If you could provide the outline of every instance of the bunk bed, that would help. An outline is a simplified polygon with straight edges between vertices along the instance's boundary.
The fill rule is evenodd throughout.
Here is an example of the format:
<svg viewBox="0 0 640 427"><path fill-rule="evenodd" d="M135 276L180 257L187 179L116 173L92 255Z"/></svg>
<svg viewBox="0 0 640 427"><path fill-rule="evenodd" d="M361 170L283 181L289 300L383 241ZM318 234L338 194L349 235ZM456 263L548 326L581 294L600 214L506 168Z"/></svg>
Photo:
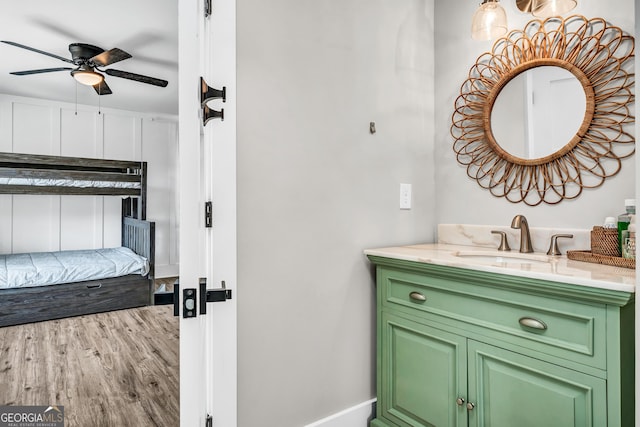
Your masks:
<svg viewBox="0 0 640 427"><path fill-rule="evenodd" d="M38 270L28 274L7 272L10 265L24 265L25 260L37 264L52 264L49 260L55 260L56 265L75 265L86 271L89 266L98 265L105 254L85 251L76 251L86 258L80 261L57 261L70 251L56 253L18 254L0 255L0 326L6 326L149 305L153 304L155 239L155 224L146 220L147 172L146 162L126 161L10 153L0 153L0 194L28 195L73 195L122 196L121 248L103 250L127 258L137 258L130 262L141 268L131 272L122 268L103 268L116 277L101 277L93 273L80 277L74 272L49 280L52 275ZM45 278L45 283L36 284L30 280L37 276ZM11 285L10 280L16 276L22 278L23 282Z"/></svg>

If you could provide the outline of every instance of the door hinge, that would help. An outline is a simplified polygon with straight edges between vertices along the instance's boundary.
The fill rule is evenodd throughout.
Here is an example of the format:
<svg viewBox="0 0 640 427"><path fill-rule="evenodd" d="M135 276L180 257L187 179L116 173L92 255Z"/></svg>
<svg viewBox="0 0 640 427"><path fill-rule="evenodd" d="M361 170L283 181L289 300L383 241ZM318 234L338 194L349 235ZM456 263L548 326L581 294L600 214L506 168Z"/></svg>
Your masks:
<svg viewBox="0 0 640 427"><path fill-rule="evenodd" d="M211 415L207 414L206 418L206 422L205 427L213 427L213 420Z"/></svg>
<svg viewBox="0 0 640 427"><path fill-rule="evenodd" d="M212 0L204 0L204 14L205 18L207 18L211 15L212 11Z"/></svg>
<svg viewBox="0 0 640 427"><path fill-rule="evenodd" d="M213 217L212 210L212 203L212 201L205 202L205 227L208 228L212 228Z"/></svg>
<svg viewBox="0 0 640 427"><path fill-rule="evenodd" d="M224 302L229 299L232 299L232 291L226 288L225 280L221 282L221 288L206 290L206 278L200 278L200 315L206 314L206 303L211 302Z"/></svg>

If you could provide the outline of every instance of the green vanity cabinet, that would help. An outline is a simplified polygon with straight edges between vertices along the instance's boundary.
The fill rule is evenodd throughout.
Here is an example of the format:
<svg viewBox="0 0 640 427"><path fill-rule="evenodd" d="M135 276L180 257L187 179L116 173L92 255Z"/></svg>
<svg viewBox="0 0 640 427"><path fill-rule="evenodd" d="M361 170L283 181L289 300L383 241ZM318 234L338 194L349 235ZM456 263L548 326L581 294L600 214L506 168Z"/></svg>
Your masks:
<svg viewBox="0 0 640 427"><path fill-rule="evenodd" d="M402 426L471 427L567 427L571 426L618 427L634 426L634 301L631 293L529 278L368 255L377 266L377 417L371 423L372 427Z"/></svg>

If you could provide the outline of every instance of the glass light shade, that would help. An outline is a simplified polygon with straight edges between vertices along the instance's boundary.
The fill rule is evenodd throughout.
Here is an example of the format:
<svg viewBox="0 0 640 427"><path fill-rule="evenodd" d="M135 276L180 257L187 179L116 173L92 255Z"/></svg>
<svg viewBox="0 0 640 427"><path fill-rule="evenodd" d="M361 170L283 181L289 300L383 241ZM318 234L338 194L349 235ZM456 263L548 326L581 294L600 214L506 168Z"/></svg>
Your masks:
<svg viewBox="0 0 640 427"><path fill-rule="evenodd" d="M496 0L485 0L479 7L473 15L471 33L472 31L472 38L476 40L488 40L500 37L507 33L507 19L505 11Z"/></svg>
<svg viewBox="0 0 640 427"><path fill-rule="evenodd" d="M531 14L539 18L546 18L555 16L559 16L573 9L577 6L577 0L533 0L531 6Z"/></svg>
<svg viewBox="0 0 640 427"><path fill-rule="evenodd" d="M101 74L91 70L76 70L72 72L72 76L81 84L89 86L93 86L100 83L104 80L104 76Z"/></svg>

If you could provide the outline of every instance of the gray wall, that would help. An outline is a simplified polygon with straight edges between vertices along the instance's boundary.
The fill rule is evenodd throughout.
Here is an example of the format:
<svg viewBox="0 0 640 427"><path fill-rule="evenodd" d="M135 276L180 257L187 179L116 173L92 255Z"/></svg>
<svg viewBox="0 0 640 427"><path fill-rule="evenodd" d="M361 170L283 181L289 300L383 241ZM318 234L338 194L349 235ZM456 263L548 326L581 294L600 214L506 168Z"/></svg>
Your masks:
<svg viewBox="0 0 640 427"><path fill-rule="evenodd" d="M375 397L375 292L372 269L362 253L364 248L429 241L434 238L433 107L433 0L347 0L336 2L301 0L237 0L238 133L238 400L239 426L301 426ZM413 184L413 210L399 210L399 183ZM375 121L378 131L372 136L369 132L370 121Z"/></svg>
<svg viewBox="0 0 640 427"><path fill-rule="evenodd" d="M624 210L623 200L635 194L635 160L625 160L621 174L607 180L602 188L585 191L578 199L551 206L528 207L491 196L467 176L464 168L455 161L449 131L454 101L471 66L480 54L491 49L491 43L470 40L470 21L478 2L419 0L347 0L339 2L300 0L237 0L238 59L238 409L240 426L301 426L374 397L374 274L362 254L363 248L433 241L437 223L507 224L516 213L526 213L532 226L589 227ZM633 0L615 0L607 2L580 2L575 12L590 17L603 17L634 35ZM413 183L413 209L407 212L397 209L400 182ZM531 17L516 11L515 2L500 2L508 12L510 28L521 28ZM368 133L368 122L375 121L379 132L372 136Z"/></svg>
<svg viewBox="0 0 640 427"><path fill-rule="evenodd" d="M492 42L478 42L469 38L471 17L479 2L456 0L452 1L437 1L435 7L435 36L436 42L435 65L435 103L437 107L435 115L436 215L437 223L468 223L475 224L508 225L515 214L524 213L533 227L558 227L589 228L601 224L606 216L616 215L624 211L624 199L635 197L635 162L633 157L623 161L622 172L606 181L602 187L585 191L576 200L564 201L557 205L540 205L536 207L510 203L506 199L494 197L467 176L465 167L457 163L452 148L453 140L449 132L455 98L460 94L460 86L468 76L469 70L480 54L491 50ZM580 1L572 13L583 15L588 18L602 17L611 23L634 35L634 0L612 0L606 2ZM522 28L532 17L519 12L514 1L501 1L507 13L510 29Z"/></svg>

